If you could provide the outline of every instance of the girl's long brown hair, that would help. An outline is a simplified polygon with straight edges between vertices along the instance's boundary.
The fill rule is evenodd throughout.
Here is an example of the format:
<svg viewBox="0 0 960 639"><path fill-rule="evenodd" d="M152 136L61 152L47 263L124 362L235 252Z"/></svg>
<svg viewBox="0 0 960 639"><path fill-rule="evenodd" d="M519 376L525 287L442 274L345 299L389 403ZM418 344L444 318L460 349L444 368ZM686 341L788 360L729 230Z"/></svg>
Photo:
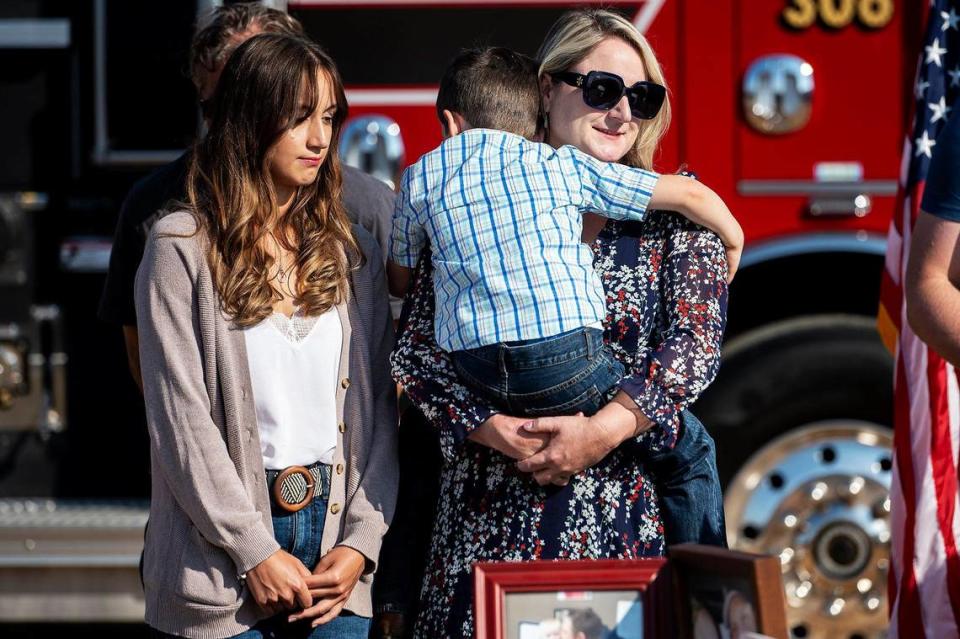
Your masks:
<svg viewBox="0 0 960 639"><path fill-rule="evenodd" d="M342 202L342 175L337 150L341 128L347 114L347 102L338 70L328 55L316 45L305 40L284 35L266 34L247 39L231 56L224 69L211 103L208 135L195 145L187 177L187 201L210 242L208 261L224 312L242 327L254 325L269 316L282 295L271 285L271 273L276 271L275 259L263 248L264 240L270 233L296 256L296 279L289 285L302 312L311 315L322 313L346 298L349 272L361 256ZM320 100L318 74L325 75L337 102L330 145L315 182L298 190L287 213L277 219L278 203L267 162L268 151L281 135L302 121L303 104L311 114Z"/></svg>

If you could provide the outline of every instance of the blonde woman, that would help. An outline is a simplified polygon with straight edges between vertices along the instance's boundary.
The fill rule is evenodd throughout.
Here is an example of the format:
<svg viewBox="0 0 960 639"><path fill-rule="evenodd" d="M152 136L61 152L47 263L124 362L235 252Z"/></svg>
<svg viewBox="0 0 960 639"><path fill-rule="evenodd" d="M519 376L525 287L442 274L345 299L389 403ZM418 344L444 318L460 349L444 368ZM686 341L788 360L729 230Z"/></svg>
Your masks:
<svg viewBox="0 0 960 639"><path fill-rule="evenodd" d="M370 234L348 222L341 201L341 170L335 150L347 107L336 65L314 44L289 36L259 35L241 45L227 63L210 106L210 132L194 149L188 175L186 206L155 224L137 279L137 313L151 449L153 487L144 558L146 620L157 637L366 637L371 613L370 588L382 538L393 512L397 482L395 391L386 369L392 334L381 256Z"/></svg>
<svg viewBox="0 0 960 639"><path fill-rule="evenodd" d="M722 506L712 441L695 418L684 410L715 377L726 310L726 260L720 238L672 214L653 211L644 223L609 222L593 225L595 265L606 291L605 340L627 371L614 398L596 413L606 428L587 428L584 417L540 418L533 429L522 427L527 420L501 414L462 385L450 361L434 342L431 265L424 259L407 300L410 315L392 358L394 375L438 430L444 455L440 496L415 636L470 637L473 633L471 567L474 561L662 556L667 540L724 544ZM571 144L601 160L651 169L654 152L670 121L669 102L650 120L636 113L626 90L613 105L584 93L593 71L618 78L624 89L645 81L665 84L658 62L645 39L629 21L610 11L591 10L568 13L553 26L538 54L548 144ZM660 496L668 494L675 517L665 526L660 510Z"/></svg>

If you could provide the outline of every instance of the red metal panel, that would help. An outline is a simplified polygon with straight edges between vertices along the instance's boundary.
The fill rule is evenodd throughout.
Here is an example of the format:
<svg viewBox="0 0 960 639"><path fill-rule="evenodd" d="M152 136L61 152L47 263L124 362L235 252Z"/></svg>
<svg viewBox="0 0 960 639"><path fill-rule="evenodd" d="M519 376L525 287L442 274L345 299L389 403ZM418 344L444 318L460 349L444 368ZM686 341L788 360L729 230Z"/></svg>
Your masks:
<svg viewBox="0 0 960 639"><path fill-rule="evenodd" d="M836 30L817 24L802 30L793 30L781 23L781 14L788 3L783 0L737 0L738 34L736 66L738 77L742 77L748 66L760 56L776 53L792 53L813 65L816 86L812 119L801 131L781 136L764 135L747 126L739 126L740 158L739 178L756 179L812 179L814 162L823 161L858 161L864 165L864 179L896 179L902 142L898 124L902 121L903 65L916 63L904 59L901 42L902 12L896 12L891 22L880 29L866 29L854 23Z"/></svg>
<svg viewBox="0 0 960 639"><path fill-rule="evenodd" d="M683 92L679 89L682 76L680 51L683 43L682 31L679 27L678 19L681 12L681 2L667 0L660 8L645 34L655 53L665 75L666 82L670 92L669 97L673 111L673 123L660 146L659 152L655 158L655 169L661 172L676 172L681 166L683 161L680 155L680 135L682 119L677 112L684 99Z"/></svg>
<svg viewBox="0 0 960 639"><path fill-rule="evenodd" d="M814 166L819 162L860 162L866 180L897 180L905 114L915 56L916 7L903 7L898 1L892 21L882 29L870 30L854 24L834 30L818 22L803 30L792 30L781 19L782 11L794 2L786 0L718 0L709 3L684 1L677 24L681 47L682 78L675 93L679 113L675 124L680 136L680 157L726 199L746 230L748 242L799 233L832 230L864 230L884 234L892 212L893 196L873 196L873 211L865 217L817 218L810 216L808 195L744 196L738 187L743 180L777 181L814 179ZM813 64L816 84L812 120L800 131L785 135L760 134L747 124L741 108L741 85L748 66L761 55L789 52Z"/></svg>
<svg viewBox="0 0 960 639"><path fill-rule="evenodd" d="M736 180L813 180L817 162L855 162L862 165L864 180L897 180L904 123L904 93L909 91L904 65L914 63L905 56L903 10L899 5L891 23L873 31L854 24L834 30L819 22L799 31L787 27L780 17L789 3L782 0L738 0L734 1L735 58L732 65L737 74L733 102L736 106L734 155ZM813 66L815 86L812 117L803 129L786 135L768 135L750 128L740 111L740 83L750 64L760 56L776 53L788 53L801 57ZM816 218L809 215L809 196L799 195L768 197L736 197L732 200L750 240L801 232L860 229L884 234L892 214L894 196L872 196L873 210L865 217Z"/></svg>
<svg viewBox="0 0 960 639"><path fill-rule="evenodd" d="M677 111L674 127L680 138L680 159L699 175L701 179L728 199L735 193L735 135L738 117L735 111L738 79L734 69L733 58L735 30L730 0L716 0L708 3L689 2L672 4L682 5L676 24L676 31L682 57L677 61L682 69L682 78L675 92Z"/></svg>

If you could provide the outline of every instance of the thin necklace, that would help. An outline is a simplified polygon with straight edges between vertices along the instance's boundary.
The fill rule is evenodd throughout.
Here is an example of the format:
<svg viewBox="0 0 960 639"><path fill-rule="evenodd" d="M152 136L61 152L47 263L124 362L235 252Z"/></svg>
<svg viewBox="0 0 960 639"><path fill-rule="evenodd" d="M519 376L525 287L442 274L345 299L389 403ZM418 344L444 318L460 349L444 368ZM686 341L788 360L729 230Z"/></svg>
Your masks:
<svg viewBox="0 0 960 639"><path fill-rule="evenodd" d="M286 268L283 267L280 257L284 251L283 246L272 233L268 236L276 248L277 252L274 258L277 265L277 273L269 280L277 279L282 285L286 285L290 276L296 267L296 260Z"/></svg>
<svg viewBox="0 0 960 639"><path fill-rule="evenodd" d="M291 265L289 268L285 269L281 266L279 264L276 277L282 285L286 285L288 277L292 272L295 265Z"/></svg>
<svg viewBox="0 0 960 639"><path fill-rule="evenodd" d="M286 268L278 265L276 275L272 279L277 280L279 291L283 294L295 298L296 296L291 285L292 275L296 267L295 263Z"/></svg>

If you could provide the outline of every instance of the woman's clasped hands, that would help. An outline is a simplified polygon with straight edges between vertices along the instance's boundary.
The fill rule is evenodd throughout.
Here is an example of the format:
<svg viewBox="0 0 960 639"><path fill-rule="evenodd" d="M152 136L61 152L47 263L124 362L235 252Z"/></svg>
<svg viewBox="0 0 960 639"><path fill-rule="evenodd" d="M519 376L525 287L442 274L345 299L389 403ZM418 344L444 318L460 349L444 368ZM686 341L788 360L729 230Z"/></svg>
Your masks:
<svg viewBox="0 0 960 639"><path fill-rule="evenodd" d="M571 476L596 464L628 438L637 436L651 427L653 423L639 411L630 397L620 392L594 416L586 417L581 413L570 416L542 417L534 419L513 417L501 414L494 415L471 433L469 439L497 450L507 456L517 460L518 470L532 474L539 485L567 485Z"/></svg>
<svg viewBox="0 0 960 639"><path fill-rule="evenodd" d="M274 614L287 610L301 609L287 618L290 623L311 619L313 627L327 623L339 615L366 567L366 558L359 552L347 546L337 546L321 558L311 573L297 558L282 550L276 552L247 573L247 583L255 600L267 613Z"/></svg>

